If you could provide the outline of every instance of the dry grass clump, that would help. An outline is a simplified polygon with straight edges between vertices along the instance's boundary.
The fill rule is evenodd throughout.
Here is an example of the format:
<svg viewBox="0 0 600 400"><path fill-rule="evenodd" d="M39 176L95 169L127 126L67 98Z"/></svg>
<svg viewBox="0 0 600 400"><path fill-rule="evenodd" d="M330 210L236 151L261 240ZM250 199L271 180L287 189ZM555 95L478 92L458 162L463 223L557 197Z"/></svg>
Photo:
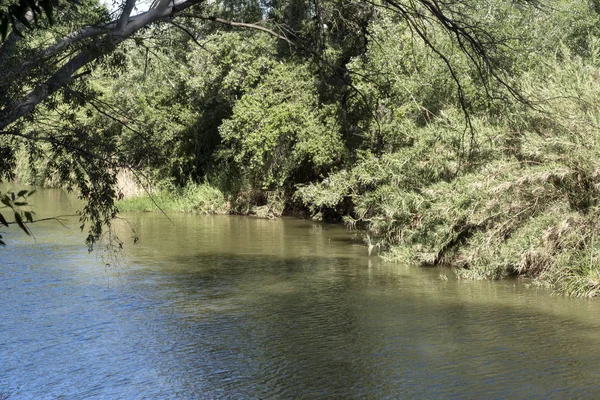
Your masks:
<svg viewBox="0 0 600 400"><path fill-rule="evenodd" d="M122 194L124 198L140 197L141 196L147 195L148 190L140 182L138 178L131 170L125 169L121 169L117 174L117 192Z"/></svg>
<svg viewBox="0 0 600 400"><path fill-rule="evenodd" d="M600 180L592 167L588 175L583 169L556 164L529 166L511 162L493 162L476 173L466 175L449 182L441 182L423 190L417 206L411 201L403 207L397 202L399 219L389 218L373 225L392 247L387 258L412 262L417 261L423 265L445 265L455 267L460 277L475 279L497 279L516 275L529 277L572 295L597 295L599 281L598 268L594 238L600 231L597 221Z"/></svg>

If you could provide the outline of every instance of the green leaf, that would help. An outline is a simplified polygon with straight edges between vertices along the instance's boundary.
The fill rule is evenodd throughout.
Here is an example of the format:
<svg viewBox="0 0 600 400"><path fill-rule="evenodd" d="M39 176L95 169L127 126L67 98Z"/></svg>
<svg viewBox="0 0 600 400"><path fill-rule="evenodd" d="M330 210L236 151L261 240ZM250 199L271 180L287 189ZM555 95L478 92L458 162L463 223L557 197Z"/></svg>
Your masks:
<svg viewBox="0 0 600 400"><path fill-rule="evenodd" d="M33 217L31 212L25 211L24 214L26 218L27 221L31 223L33 222Z"/></svg>
<svg viewBox="0 0 600 400"><path fill-rule="evenodd" d="M12 206L10 198L9 199L8 195L6 195L1 198L3 199L0 199L0 203L1 202L6 206L12 208Z"/></svg>
<svg viewBox="0 0 600 400"><path fill-rule="evenodd" d="M21 215L19 213L15 212L14 214L15 218L15 220L20 228L28 235L30 236L31 235L28 229L23 222Z"/></svg>
<svg viewBox="0 0 600 400"><path fill-rule="evenodd" d="M29 203L25 202L22 202L23 201L19 202L14 202L13 204L17 206L25 206Z"/></svg>
<svg viewBox="0 0 600 400"><path fill-rule="evenodd" d="M22 190L18 192L17 197L21 197L25 196L28 192L27 190Z"/></svg>
<svg viewBox="0 0 600 400"><path fill-rule="evenodd" d="M6 246L5 242L2 240L0 240L0 246Z"/></svg>
<svg viewBox="0 0 600 400"><path fill-rule="evenodd" d="M8 223L2 214L0 212L0 224L1 222L4 226L8 227L9 226Z"/></svg>
<svg viewBox="0 0 600 400"><path fill-rule="evenodd" d="M32 196L36 191L35 189L33 190L31 190L28 195L28 196Z"/></svg>
<svg viewBox="0 0 600 400"><path fill-rule="evenodd" d="M7 14L3 12L0 12L0 32L1 40L4 41L8 33L9 19Z"/></svg>

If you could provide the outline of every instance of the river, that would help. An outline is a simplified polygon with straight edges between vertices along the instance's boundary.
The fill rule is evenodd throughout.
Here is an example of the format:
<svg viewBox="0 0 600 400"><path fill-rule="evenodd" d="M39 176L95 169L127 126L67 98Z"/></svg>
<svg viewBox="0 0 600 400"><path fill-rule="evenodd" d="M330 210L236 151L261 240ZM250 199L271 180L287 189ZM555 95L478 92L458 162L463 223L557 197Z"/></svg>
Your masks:
<svg viewBox="0 0 600 400"><path fill-rule="evenodd" d="M235 216L205 216L151 213L123 215L137 230L141 241L133 246L126 223L119 223L118 232L126 239L123 253L108 267L100 251L88 254L76 219L66 219L65 227L53 221L33 225L35 240L11 228L6 236L8 246L0 249L0 391L14 399L264 399L326 398L397 399L600 398L600 302L552 296L549 290L532 287L521 281L480 282L457 280L451 272L382 262L356 241L355 234L339 226L294 219L266 220ZM50 190L34 194L37 217L63 214L74 202L60 191Z"/></svg>

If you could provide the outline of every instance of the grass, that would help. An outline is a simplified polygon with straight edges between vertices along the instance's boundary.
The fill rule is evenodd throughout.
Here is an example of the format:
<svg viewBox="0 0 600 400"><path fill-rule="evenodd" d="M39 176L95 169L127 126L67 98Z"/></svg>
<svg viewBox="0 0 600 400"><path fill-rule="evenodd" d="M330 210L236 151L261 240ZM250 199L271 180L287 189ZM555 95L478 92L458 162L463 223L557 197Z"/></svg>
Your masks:
<svg viewBox="0 0 600 400"><path fill-rule="evenodd" d="M229 206L222 192L216 188L208 184L204 184L188 183L184 188L168 191L164 190L151 196L147 194L140 196L136 196L127 198L118 202L117 205L120 211L156 212L161 210L165 211L213 214L221 214L229 212Z"/></svg>

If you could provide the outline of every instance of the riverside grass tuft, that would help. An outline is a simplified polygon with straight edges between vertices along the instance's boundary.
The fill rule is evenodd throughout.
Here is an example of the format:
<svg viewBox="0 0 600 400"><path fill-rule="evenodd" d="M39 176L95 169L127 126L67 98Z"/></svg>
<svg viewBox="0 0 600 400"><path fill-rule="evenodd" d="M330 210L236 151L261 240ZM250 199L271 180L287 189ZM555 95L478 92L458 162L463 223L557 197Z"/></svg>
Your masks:
<svg viewBox="0 0 600 400"><path fill-rule="evenodd" d="M223 214L229 212L229 206L222 192L209 184L203 184L189 183L181 189L168 191L164 190L152 195L146 195L127 198L118 202L118 207L120 211L135 211L150 212L163 210L163 211L186 212L204 214Z"/></svg>

